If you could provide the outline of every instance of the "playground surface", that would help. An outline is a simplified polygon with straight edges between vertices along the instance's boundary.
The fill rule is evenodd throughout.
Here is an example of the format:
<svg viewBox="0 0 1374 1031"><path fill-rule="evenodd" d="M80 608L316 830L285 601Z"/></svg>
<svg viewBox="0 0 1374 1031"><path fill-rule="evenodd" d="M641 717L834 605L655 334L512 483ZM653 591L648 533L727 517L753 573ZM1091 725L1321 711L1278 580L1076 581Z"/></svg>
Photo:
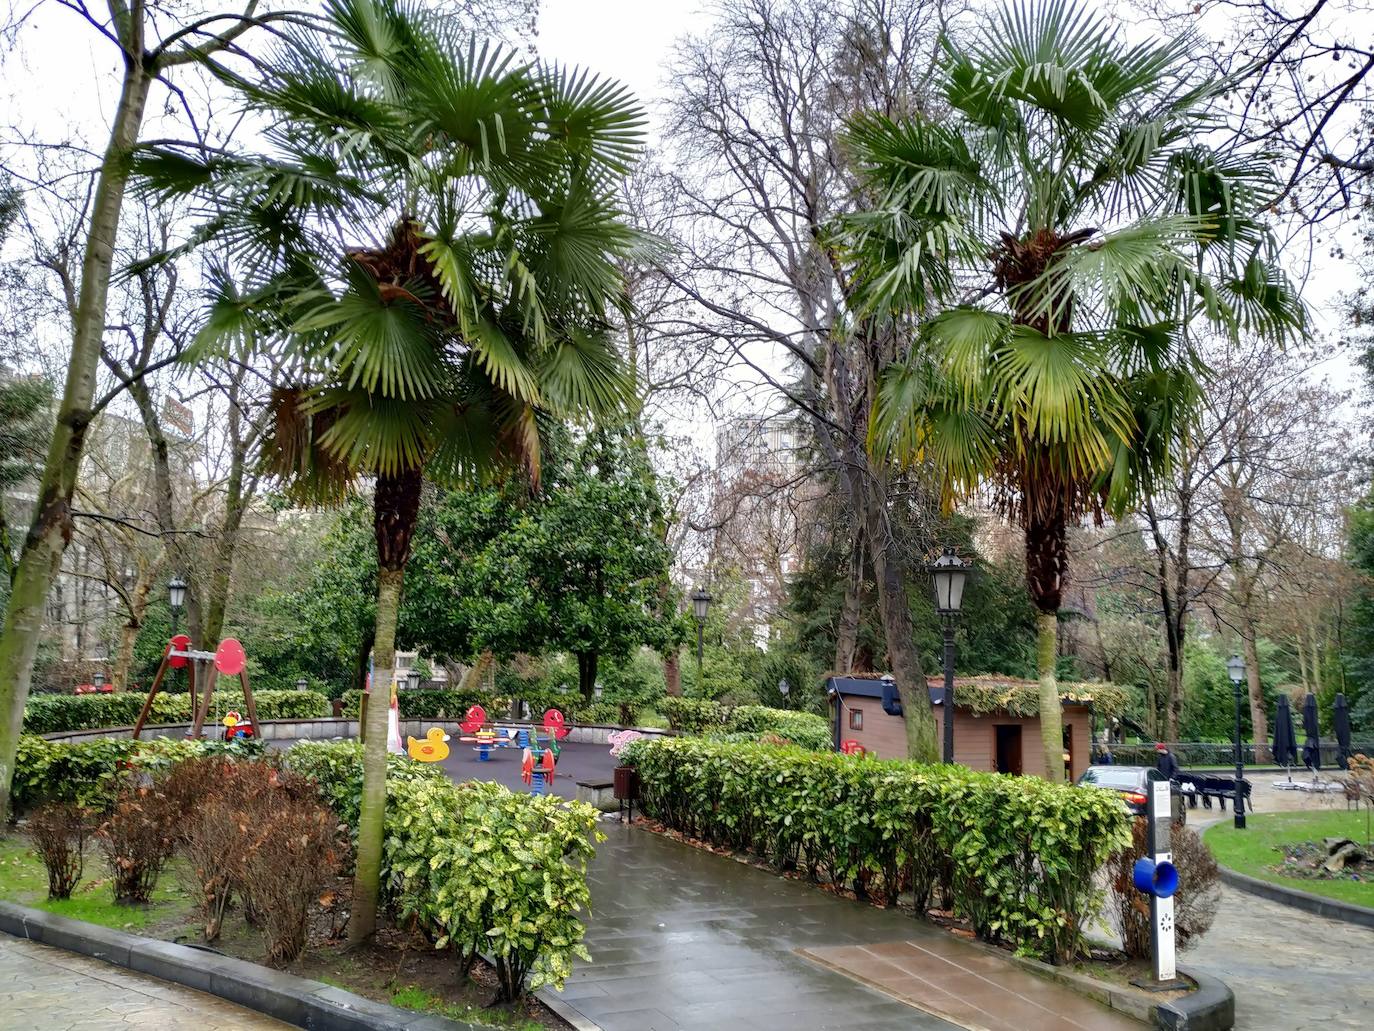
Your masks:
<svg viewBox="0 0 1374 1031"><path fill-rule="evenodd" d="M529 791L521 776L522 749L514 747L490 749L491 760L480 762L472 745L458 742L454 734L449 756L438 763L455 781L482 780L497 782L514 791ZM554 780L547 790L563 798L575 798L577 781L609 783L617 763L606 744L565 742L557 759Z"/></svg>

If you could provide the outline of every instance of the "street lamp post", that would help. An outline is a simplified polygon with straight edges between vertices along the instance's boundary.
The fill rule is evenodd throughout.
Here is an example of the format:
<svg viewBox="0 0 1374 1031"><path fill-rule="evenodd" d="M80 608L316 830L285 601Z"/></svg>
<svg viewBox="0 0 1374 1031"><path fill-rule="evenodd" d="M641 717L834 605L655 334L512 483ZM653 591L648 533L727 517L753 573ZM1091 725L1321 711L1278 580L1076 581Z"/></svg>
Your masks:
<svg viewBox="0 0 1374 1031"><path fill-rule="evenodd" d="M704 637L704 628L713 596L702 587L698 587L691 594L691 599L698 632L697 649L698 671L698 683L702 677Z"/></svg>
<svg viewBox="0 0 1374 1031"><path fill-rule="evenodd" d="M406 685L408 690L413 691L418 690L421 678L419 671L412 667L407 673L406 678Z"/></svg>
<svg viewBox="0 0 1374 1031"><path fill-rule="evenodd" d="M943 728L943 762L954 763L954 705L955 623L960 612L965 584L973 563L962 560L952 548L946 547L940 557L928 567L934 585L936 610L942 621L944 650Z"/></svg>
<svg viewBox="0 0 1374 1031"><path fill-rule="evenodd" d="M1235 764L1234 825L1236 829L1244 829L1246 825L1242 784L1243 774L1243 754L1242 731L1241 686L1246 676L1246 664L1238 655L1233 655L1226 664L1229 676L1233 684L1235 728L1234 732Z"/></svg>
<svg viewBox="0 0 1374 1031"><path fill-rule="evenodd" d="M168 584L169 597L171 613L171 622L172 636L176 637L178 619L180 612L184 605L188 586L185 580L178 574L172 577Z"/></svg>
<svg viewBox="0 0 1374 1031"><path fill-rule="evenodd" d="M307 690L309 686L308 679L302 675L295 681L296 690L302 692Z"/></svg>

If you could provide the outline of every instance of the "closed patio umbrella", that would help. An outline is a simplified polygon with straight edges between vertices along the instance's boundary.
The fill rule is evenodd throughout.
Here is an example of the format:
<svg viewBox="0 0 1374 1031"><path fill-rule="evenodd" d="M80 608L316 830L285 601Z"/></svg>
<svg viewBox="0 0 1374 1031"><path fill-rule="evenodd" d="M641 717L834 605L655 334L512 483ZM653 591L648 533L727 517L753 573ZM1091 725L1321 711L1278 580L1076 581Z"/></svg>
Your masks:
<svg viewBox="0 0 1374 1031"><path fill-rule="evenodd" d="M1279 693L1273 728L1273 757L1275 764L1288 768L1296 761L1297 751L1292 715L1288 695Z"/></svg>
<svg viewBox="0 0 1374 1031"><path fill-rule="evenodd" d="M1303 750L1303 756L1304 764L1315 772L1321 769L1317 702L1314 694L1308 693L1304 701L1303 710L1303 720L1305 739Z"/></svg>
<svg viewBox="0 0 1374 1031"><path fill-rule="evenodd" d="M1347 702L1343 693L1338 693L1334 702L1333 721L1333 729L1337 742L1338 748L1337 763L1340 769L1348 769L1347 759L1350 753L1350 742L1351 734Z"/></svg>

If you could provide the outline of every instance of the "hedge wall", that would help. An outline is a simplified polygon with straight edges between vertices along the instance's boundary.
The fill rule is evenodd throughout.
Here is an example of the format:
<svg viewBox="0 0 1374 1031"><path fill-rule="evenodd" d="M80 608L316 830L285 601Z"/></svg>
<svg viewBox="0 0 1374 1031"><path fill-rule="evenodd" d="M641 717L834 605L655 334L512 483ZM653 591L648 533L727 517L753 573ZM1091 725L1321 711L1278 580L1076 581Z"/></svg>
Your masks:
<svg viewBox="0 0 1374 1031"><path fill-rule="evenodd" d="M44 695L31 698L25 706L23 729L25 733L42 734L134 724L146 698L144 693L123 692L108 694L76 695ZM279 690L254 692L259 719L303 719L330 716L332 709L325 695L312 691ZM192 699L188 693L166 694L158 692L149 720L152 724L186 722L192 720ZM215 691L211 714L244 709L241 690Z"/></svg>
<svg viewBox="0 0 1374 1031"><path fill-rule="evenodd" d="M483 690L432 690L398 691L398 703L401 719L459 720L474 703L482 705L490 719L505 720L511 705L510 696L494 695ZM622 707L619 703L602 701L583 702L579 696L560 694L539 695L527 693L520 697L529 704L532 717L537 723L548 708L558 708L571 722L587 724L618 723L622 714ZM360 710L361 690L351 689L343 694L345 715L356 718ZM632 723L637 713L638 706L628 705L628 714Z"/></svg>
<svg viewBox="0 0 1374 1031"><path fill-rule="evenodd" d="M562 987L575 957L589 958L582 943L584 928L577 914L591 906L585 870L595 848L597 812L586 804L513 793L494 783L476 782L455 785L441 771L394 756L389 770L383 879L388 901L405 918L414 917L439 947L451 946L464 957L478 951L492 953L503 983L518 987L529 973L532 987L548 984ZM322 795L343 821L356 826L362 783L362 747L355 743L302 743L285 753L285 765L314 779Z"/></svg>
<svg viewBox="0 0 1374 1031"><path fill-rule="evenodd" d="M45 801L69 801L103 810L113 803L117 775L122 769L131 768L153 771L169 767L182 759L210 754L223 754L238 757L261 755L265 749L261 742L233 742L198 740L151 739L135 741L128 739L98 739L78 743L50 742L38 736L26 734L20 737L13 783L13 810L17 814Z"/></svg>
<svg viewBox="0 0 1374 1031"><path fill-rule="evenodd" d="M903 890L914 893L918 913L938 899L971 922L978 937L1010 942L1019 952L1054 959L1076 952L1082 927L1095 908L1094 873L1130 839L1129 816L1116 794L1101 790L973 771L957 766L929 766L759 745L722 743L690 738L636 740L626 751L640 773L645 812L674 829L720 846L749 851L778 865L803 869L815 880L855 890L893 904Z"/></svg>
<svg viewBox="0 0 1374 1031"><path fill-rule="evenodd" d="M667 697L658 703L659 710L668 719L670 728L686 734L701 735L735 734L776 735L806 748L821 750L832 748L831 726L825 717L796 710L779 709L758 705L748 705L731 708L713 700Z"/></svg>

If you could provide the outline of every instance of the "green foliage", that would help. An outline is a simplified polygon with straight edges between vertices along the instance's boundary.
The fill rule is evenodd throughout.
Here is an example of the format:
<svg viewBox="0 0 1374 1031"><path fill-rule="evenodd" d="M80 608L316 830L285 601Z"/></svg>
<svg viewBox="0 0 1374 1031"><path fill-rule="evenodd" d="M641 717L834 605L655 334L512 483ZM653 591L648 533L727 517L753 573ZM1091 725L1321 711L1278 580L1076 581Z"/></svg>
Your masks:
<svg viewBox="0 0 1374 1031"><path fill-rule="evenodd" d="M1099 895L1092 880L1105 861L1130 842L1130 818L1117 796L1107 791L972 771L960 766L929 766L767 746L672 738L635 741L626 752L639 771L646 812L678 831L725 847L748 850L781 866L805 870L811 878L893 902L901 890L913 890L919 913L938 892L985 939L1006 941L1025 954L1061 959L1077 952L1082 926L1094 914Z"/></svg>
<svg viewBox="0 0 1374 1031"><path fill-rule="evenodd" d="M496 961L504 998L517 998L528 974L531 987L564 985L575 957L589 958L582 944L584 929L578 915L591 907L585 869L594 851L596 811L584 804L514 793L489 782L454 784L440 771L395 757L388 771L388 798L383 876L386 896L404 918L413 919L440 947L451 947L465 964L479 951L491 954ZM362 782L362 751L359 745L304 743L287 752L286 766L315 780L323 796L344 822L355 825Z"/></svg>
<svg viewBox="0 0 1374 1031"><path fill-rule="evenodd" d="M1349 562L1363 576L1354 584L1353 597L1345 611L1345 632L1343 636L1343 659L1346 671L1345 682L1352 727L1366 730L1374 729L1374 491L1349 513L1348 548ZM1366 354L1374 355L1373 349Z"/></svg>
<svg viewBox="0 0 1374 1031"><path fill-rule="evenodd" d="M614 660L619 684L642 674L626 668L642 644L659 650L678 637L677 618L670 614L669 553L658 532L663 516L657 486L640 441L627 430L595 429L578 441L565 432L551 432L538 494L513 481L501 487L443 492L424 507L408 570L399 637L402 643L436 655L467 658L489 649L502 658L519 653L566 652L580 657L582 668L569 681L589 696L598 676L595 664L603 655Z"/></svg>
<svg viewBox="0 0 1374 1031"><path fill-rule="evenodd" d="M133 725L147 697L144 693L123 692L108 694L34 696L26 703L23 727L27 734L45 734L96 728ZM326 717L332 714L328 699L314 691L276 690L253 693L259 719L305 719ZM193 699L188 693L168 694L158 692L149 717L149 724L188 722L193 718ZM209 718L233 709L244 713L244 699L240 690L215 691Z"/></svg>
<svg viewBox="0 0 1374 1031"><path fill-rule="evenodd" d="M114 801L119 774L126 769L144 770L155 773L166 770L182 760L208 755L224 755L241 759L261 755L265 749L261 742L162 739L138 740L106 738L77 743L50 742L28 733L20 737L13 785L14 811L21 812L45 801L71 802L106 812Z"/></svg>
<svg viewBox="0 0 1374 1031"><path fill-rule="evenodd" d="M489 693L479 690L427 690L399 691L397 697L400 717L404 719L460 719L470 706L480 703L491 716L498 700ZM342 695L344 715L356 719L359 715L363 691L351 688Z"/></svg>
<svg viewBox="0 0 1374 1031"><path fill-rule="evenodd" d="M776 735L800 747L812 750L826 750L832 748L832 733L828 720L816 714L759 706L736 706L725 718L725 730L729 733L749 733L757 735Z"/></svg>
<svg viewBox="0 0 1374 1031"><path fill-rule="evenodd" d="M669 722L670 729L689 734L701 734L723 730L728 709L714 700L669 696L658 701L658 710Z"/></svg>
<svg viewBox="0 0 1374 1031"><path fill-rule="evenodd" d="M826 704L822 678L805 653L780 647L773 647L760 659L756 687L760 704L774 708L817 712L824 711ZM788 685L788 693L783 695L778 685L785 681Z"/></svg>

